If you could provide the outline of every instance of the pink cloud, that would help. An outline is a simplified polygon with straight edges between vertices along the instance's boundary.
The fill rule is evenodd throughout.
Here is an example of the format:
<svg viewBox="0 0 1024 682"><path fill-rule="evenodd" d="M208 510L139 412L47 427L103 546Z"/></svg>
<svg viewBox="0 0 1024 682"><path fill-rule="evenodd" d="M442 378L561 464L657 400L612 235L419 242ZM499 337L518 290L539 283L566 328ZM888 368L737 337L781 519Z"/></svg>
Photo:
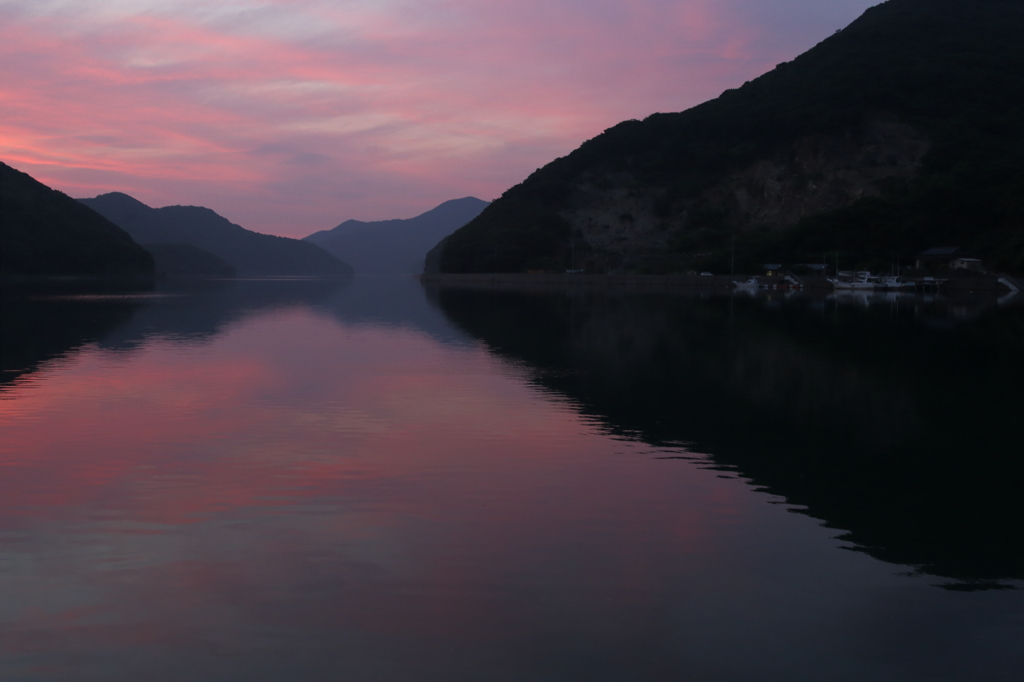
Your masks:
<svg viewBox="0 0 1024 682"><path fill-rule="evenodd" d="M871 0L845 0L824 9L808 0L643 0L486 2L475 0L335 4L325 0L267 1L210 10L193 2L16 2L0 5L0 94L5 104L0 123L0 158L77 197L120 189L152 205L203 204L252 229L300 237L352 217L367 219L411 216L446 199L471 194L491 199L533 170L621 120L688 108L789 59L854 18Z"/></svg>

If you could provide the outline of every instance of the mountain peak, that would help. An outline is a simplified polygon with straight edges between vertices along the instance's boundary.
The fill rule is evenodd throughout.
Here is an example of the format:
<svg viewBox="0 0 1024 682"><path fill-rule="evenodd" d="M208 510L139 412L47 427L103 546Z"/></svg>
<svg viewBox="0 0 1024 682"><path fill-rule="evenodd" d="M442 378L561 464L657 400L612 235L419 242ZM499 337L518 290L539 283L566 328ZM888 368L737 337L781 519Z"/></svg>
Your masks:
<svg viewBox="0 0 1024 682"><path fill-rule="evenodd" d="M123 193L109 193L90 199L79 200L121 227L142 244L185 244L210 253L219 258L243 276L351 276L350 266L314 245L298 240L253 232L231 222L211 209L199 206L171 206L154 209Z"/></svg>
<svg viewBox="0 0 1024 682"><path fill-rule="evenodd" d="M125 193L115 191L99 195L91 199L80 199L77 201L86 201L125 206L142 207L148 209L152 208L133 197Z"/></svg>
<svg viewBox="0 0 1024 682"><path fill-rule="evenodd" d="M352 264L357 273L417 274L421 272L427 251L439 241L480 214L489 203L473 197L465 197L447 201L413 218L372 221L347 220L331 230L326 230L307 236L305 240L316 244Z"/></svg>

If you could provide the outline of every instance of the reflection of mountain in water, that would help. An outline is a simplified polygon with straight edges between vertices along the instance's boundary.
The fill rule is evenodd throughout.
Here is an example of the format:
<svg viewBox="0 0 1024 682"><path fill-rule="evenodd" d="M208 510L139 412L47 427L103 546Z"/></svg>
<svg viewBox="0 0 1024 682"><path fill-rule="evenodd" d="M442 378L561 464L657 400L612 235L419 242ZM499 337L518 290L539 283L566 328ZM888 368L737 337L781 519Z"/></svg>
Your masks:
<svg viewBox="0 0 1024 682"><path fill-rule="evenodd" d="M347 325L380 326L416 330L448 343L463 343L468 339L435 307L429 304L417 280L409 276L368 276L347 280L310 278L249 280L173 280L162 282L153 290L141 291L134 286L105 283L53 283L16 291L8 289L3 292L0 316L0 388L51 359L66 356L90 342L117 351L133 350L152 337L194 344L211 339L233 323L267 311L295 306L308 306Z"/></svg>
<svg viewBox="0 0 1024 682"><path fill-rule="evenodd" d="M103 283L34 285L32 290L4 291L0 319L0 385L9 383L47 360L64 355L90 342L116 351L136 348L147 339L157 337L192 343L210 339L232 323L269 310L304 304L345 324L405 328L422 332L447 343L463 343L467 339L437 308L429 304L417 280L409 276L366 276L347 280L310 278L249 280L185 280L161 282L156 289L147 291Z"/></svg>
<svg viewBox="0 0 1024 682"><path fill-rule="evenodd" d="M0 293L0 390L17 379L38 369L41 364L53 359L65 356L76 349L99 340L127 321L142 304L148 292L139 292L134 284L127 288L111 283L94 285L84 292L80 285L63 282L53 282L46 284L35 284L18 287L7 285Z"/></svg>
<svg viewBox="0 0 1024 682"><path fill-rule="evenodd" d="M213 337L233 322L270 310L302 305L318 307L339 291L350 285L351 280L307 278L288 279L218 280L193 280L171 281L162 285L154 298L145 307L140 307L130 319L102 339L102 346L123 349L133 348L149 337L162 337L182 341L199 341Z"/></svg>
<svg viewBox="0 0 1024 682"><path fill-rule="evenodd" d="M464 343L467 339L464 333L457 329L437 307L428 302L424 290L417 279L408 275L357 275L350 286L337 292L321 305L341 322L347 325L368 325L410 329L425 333L440 341L451 343Z"/></svg>
<svg viewBox="0 0 1024 682"><path fill-rule="evenodd" d="M159 337L188 342L197 342L212 338L233 322L269 310L300 305L319 307L350 283L337 279L276 279L272 280L191 280L164 282L155 290L141 291L134 287L101 282L33 284L30 288L4 291L0 316L0 388L37 369L48 360L66 356L90 342L114 350L133 350L148 338Z"/></svg>
<svg viewBox="0 0 1024 682"><path fill-rule="evenodd" d="M848 534L843 537L877 558L958 580L951 587L962 589L993 587L999 579L1024 579L1024 499L1017 490L1021 468L1018 420L1024 406L1023 320L1020 310L991 311L969 325L940 333L887 311L844 309L835 315L788 307L771 309L756 301L611 294L523 294L444 289L430 293L452 320L500 354L533 365L536 384L575 399L583 412L598 416L613 431L655 443L682 442L742 475Z"/></svg>

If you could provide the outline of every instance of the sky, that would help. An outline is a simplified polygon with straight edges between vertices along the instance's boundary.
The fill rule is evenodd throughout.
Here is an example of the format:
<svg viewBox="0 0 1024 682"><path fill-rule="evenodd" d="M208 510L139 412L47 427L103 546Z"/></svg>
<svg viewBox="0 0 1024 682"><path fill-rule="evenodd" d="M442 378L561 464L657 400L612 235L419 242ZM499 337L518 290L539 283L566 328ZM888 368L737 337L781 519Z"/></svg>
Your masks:
<svg viewBox="0 0 1024 682"><path fill-rule="evenodd" d="M152 206L202 204L249 229L299 238L350 219L371 220L413 217L448 199L472 196L491 201L545 164L620 121L689 108L797 56L853 20L878 0L222 0L0 0L0 160L75 198L121 190Z"/></svg>

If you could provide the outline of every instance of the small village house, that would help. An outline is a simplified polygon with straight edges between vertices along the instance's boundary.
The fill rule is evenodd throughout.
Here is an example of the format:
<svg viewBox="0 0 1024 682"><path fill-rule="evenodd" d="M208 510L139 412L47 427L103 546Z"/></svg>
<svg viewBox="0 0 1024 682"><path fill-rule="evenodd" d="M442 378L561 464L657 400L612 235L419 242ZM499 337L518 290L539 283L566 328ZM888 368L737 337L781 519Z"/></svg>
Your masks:
<svg viewBox="0 0 1024 682"><path fill-rule="evenodd" d="M983 271L983 262L979 259L970 256L959 247L934 247L917 254L914 265L918 269L959 269Z"/></svg>

